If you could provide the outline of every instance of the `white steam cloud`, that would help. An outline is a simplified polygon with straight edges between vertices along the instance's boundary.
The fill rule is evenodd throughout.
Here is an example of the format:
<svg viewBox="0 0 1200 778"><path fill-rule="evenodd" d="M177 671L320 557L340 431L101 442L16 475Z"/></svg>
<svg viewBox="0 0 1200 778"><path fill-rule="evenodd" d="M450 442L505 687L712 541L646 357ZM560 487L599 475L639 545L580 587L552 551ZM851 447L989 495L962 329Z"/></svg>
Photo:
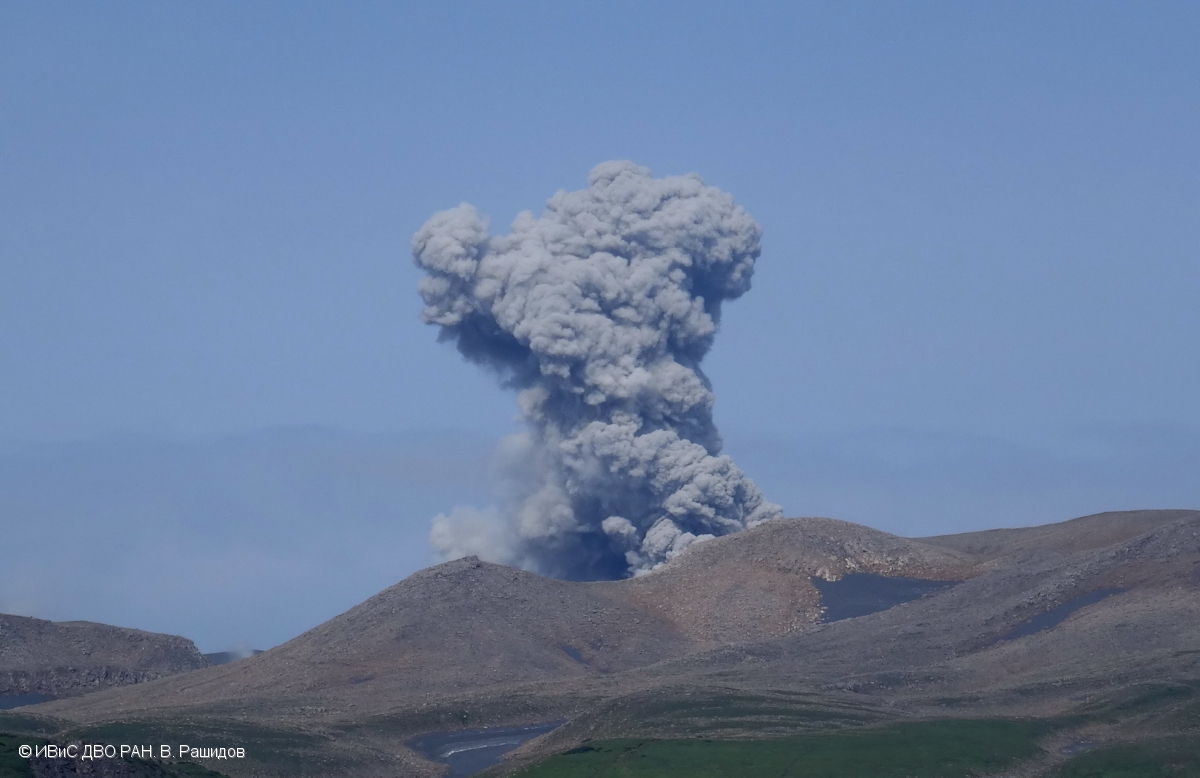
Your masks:
<svg viewBox="0 0 1200 778"><path fill-rule="evenodd" d="M592 170L587 190L556 193L540 218L527 211L515 218L510 235L491 237L485 218L468 203L434 215L413 237L415 262L428 273L418 286L424 300L423 321L440 326L442 340L453 340L465 358L495 370L506 385L519 389L518 401L529 431L505 441L500 454L511 489L504 512L461 509L435 519L430 541L447 559L471 554L569 579L617 578L650 570L697 541L737 531L782 514L727 456L719 456L721 440L712 420L713 394L699 364L712 345L723 303L748 291L762 229L730 196L694 175L654 179L648 170L628 162L606 162Z"/></svg>

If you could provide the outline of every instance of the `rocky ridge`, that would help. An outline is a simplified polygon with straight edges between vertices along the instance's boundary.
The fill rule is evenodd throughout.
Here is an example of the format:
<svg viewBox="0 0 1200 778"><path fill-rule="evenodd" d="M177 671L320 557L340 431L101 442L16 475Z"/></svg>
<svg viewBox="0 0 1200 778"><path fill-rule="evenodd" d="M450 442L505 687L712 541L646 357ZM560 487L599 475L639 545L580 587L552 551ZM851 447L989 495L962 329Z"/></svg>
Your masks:
<svg viewBox="0 0 1200 778"><path fill-rule="evenodd" d="M207 663L191 640L181 637L82 621L54 622L28 617L0 614L0 695L38 694L54 697L70 697L102 689L135 684L205 667Z"/></svg>

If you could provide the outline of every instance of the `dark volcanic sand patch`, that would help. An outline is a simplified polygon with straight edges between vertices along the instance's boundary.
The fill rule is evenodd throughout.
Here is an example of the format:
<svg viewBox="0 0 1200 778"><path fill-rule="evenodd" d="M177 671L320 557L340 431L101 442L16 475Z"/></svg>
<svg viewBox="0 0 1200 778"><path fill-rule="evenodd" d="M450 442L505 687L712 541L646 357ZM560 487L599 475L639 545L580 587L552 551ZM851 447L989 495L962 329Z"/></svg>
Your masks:
<svg viewBox="0 0 1200 778"><path fill-rule="evenodd" d="M1056 626L1078 610L1101 601L1113 595L1128 591L1128 588L1113 587L1099 589L1069 601L1050 610L1032 617L999 638L1001 640L1013 640L1048 630Z"/></svg>
<svg viewBox="0 0 1200 778"><path fill-rule="evenodd" d="M885 610L957 584L959 581L946 581L891 577L868 573L850 573L835 582L813 577L812 582L819 592L824 613L821 621L829 622L858 617Z"/></svg>
<svg viewBox="0 0 1200 778"><path fill-rule="evenodd" d="M565 644L559 646L559 648L571 658L578 663L586 666L588 663L583 657L580 651L572 646Z"/></svg>
<svg viewBox="0 0 1200 778"><path fill-rule="evenodd" d="M54 698L50 696L41 694L18 694L14 695L0 695L0 710L11 709L28 705L32 705L52 700Z"/></svg>
<svg viewBox="0 0 1200 778"><path fill-rule="evenodd" d="M520 745L561 725L562 720L520 727L498 728L482 728L427 734L409 741L407 745L427 758L451 766L446 778L461 778L472 775L497 764L502 756Z"/></svg>

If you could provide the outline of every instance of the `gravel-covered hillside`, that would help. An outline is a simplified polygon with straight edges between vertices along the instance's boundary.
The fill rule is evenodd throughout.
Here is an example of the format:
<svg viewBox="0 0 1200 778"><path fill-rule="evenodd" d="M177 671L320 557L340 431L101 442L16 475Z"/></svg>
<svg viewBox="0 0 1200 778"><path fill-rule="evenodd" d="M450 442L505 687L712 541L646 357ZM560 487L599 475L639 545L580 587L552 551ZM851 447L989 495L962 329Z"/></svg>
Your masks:
<svg viewBox="0 0 1200 778"><path fill-rule="evenodd" d="M181 637L82 621L57 622L0 613L0 695L44 695L52 697L68 697L112 687L139 683L204 667L208 664L191 640Z"/></svg>

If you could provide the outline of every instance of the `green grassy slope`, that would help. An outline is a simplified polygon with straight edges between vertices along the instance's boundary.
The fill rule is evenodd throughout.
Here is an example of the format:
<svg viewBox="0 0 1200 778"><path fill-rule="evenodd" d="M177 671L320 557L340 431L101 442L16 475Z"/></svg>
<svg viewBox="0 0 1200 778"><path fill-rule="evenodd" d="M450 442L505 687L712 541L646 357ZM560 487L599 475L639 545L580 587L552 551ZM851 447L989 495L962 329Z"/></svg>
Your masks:
<svg viewBox="0 0 1200 778"><path fill-rule="evenodd" d="M993 771L1039 754L1037 740L1049 730L1045 723L1021 720L942 720L894 723L882 726L761 740L621 740L592 743L554 757L518 773L519 778L725 778L912 778L955 778Z"/></svg>
<svg viewBox="0 0 1200 778"><path fill-rule="evenodd" d="M1054 778L1200 778L1200 737L1173 737L1102 748L1077 756L1059 767L1053 774Z"/></svg>

